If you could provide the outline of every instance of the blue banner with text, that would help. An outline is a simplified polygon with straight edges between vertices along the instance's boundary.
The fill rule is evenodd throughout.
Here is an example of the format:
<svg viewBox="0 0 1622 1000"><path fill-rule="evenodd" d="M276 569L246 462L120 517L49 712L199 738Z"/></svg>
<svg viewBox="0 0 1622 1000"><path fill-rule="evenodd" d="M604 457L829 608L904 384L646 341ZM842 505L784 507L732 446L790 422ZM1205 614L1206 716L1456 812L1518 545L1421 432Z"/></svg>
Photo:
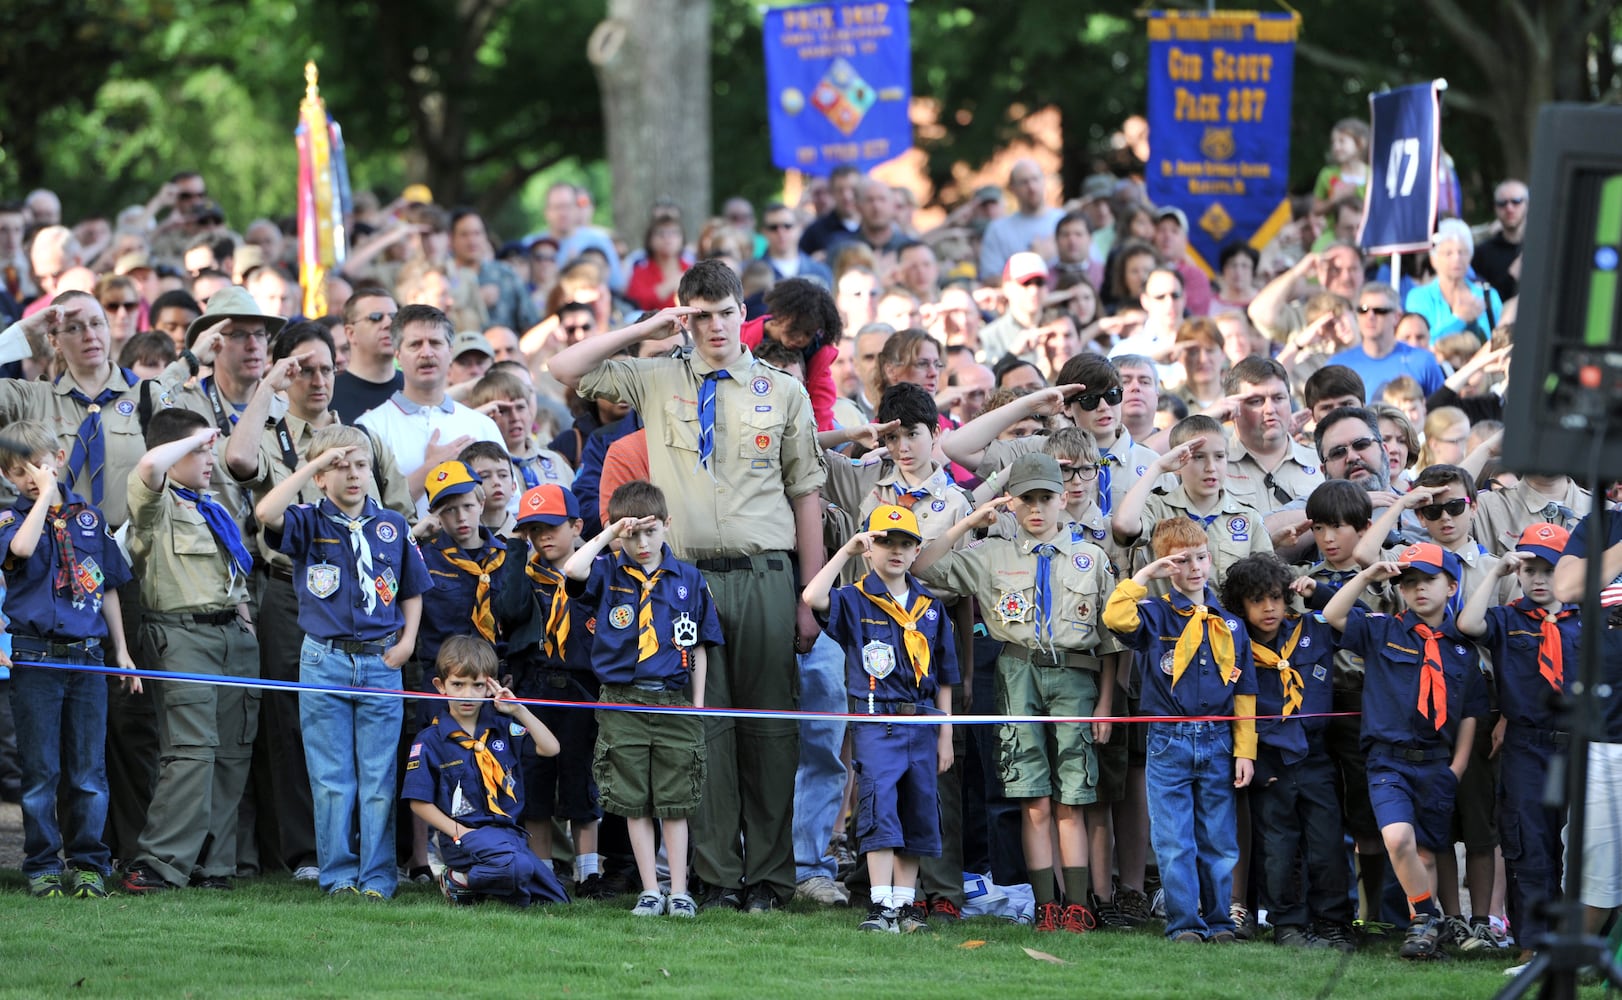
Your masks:
<svg viewBox="0 0 1622 1000"><path fill-rule="evenodd" d="M766 10L763 30L769 118L773 161L776 167L822 175L847 162L863 169L898 156L912 147L912 128L908 112L910 100L910 39L907 4L901 0L890 2L821 3Z"/></svg>
<svg viewBox="0 0 1622 1000"><path fill-rule="evenodd" d="M1375 254L1413 252L1428 249L1437 214L1440 143L1440 89L1434 81L1370 95L1371 115L1371 163L1365 208L1358 239L1361 246Z"/></svg>
<svg viewBox="0 0 1622 1000"><path fill-rule="evenodd" d="M1151 152L1146 170L1147 194L1156 206L1181 208L1188 220L1190 257L1211 273L1223 246L1246 242L1260 250L1289 219L1288 179L1294 46L1300 23L1297 15L1234 11L1214 13L1153 12L1149 18L1148 112Z"/></svg>

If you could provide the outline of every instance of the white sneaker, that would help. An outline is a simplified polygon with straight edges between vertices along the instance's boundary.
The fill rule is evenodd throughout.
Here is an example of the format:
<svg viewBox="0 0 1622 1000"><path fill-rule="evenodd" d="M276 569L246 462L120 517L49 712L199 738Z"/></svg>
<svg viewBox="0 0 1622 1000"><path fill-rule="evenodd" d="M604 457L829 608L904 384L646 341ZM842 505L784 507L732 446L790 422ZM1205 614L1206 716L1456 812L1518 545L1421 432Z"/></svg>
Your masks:
<svg viewBox="0 0 1622 1000"><path fill-rule="evenodd" d="M666 898L662 893L645 891L641 893L636 904L633 908L632 915L642 917L664 915L666 904Z"/></svg>
<svg viewBox="0 0 1622 1000"><path fill-rule="evenodd" d="M293 874L293 880L300 882L314 882L319 881L320 871L316 866L307 865L298 867Z"/></svg>

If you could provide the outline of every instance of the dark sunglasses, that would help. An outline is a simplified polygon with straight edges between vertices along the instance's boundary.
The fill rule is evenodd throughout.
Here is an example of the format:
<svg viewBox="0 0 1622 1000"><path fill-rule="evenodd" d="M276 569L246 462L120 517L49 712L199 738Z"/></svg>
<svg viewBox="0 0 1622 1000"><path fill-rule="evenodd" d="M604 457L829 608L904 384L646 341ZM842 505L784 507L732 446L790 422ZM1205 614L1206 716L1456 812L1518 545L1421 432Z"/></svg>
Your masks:
<svg viewBox="0 0 1622 1000"><path fill-rule="evenodd" d="M764 225L764 229L770 231L778 231L791 230L795 228L795 224L791 222L778 222L774 223L768 223Z"/></svg>
<svg viewBox="0 0 1622 1000"><path fill-rule="evenodd" d="M1471 504L1470 498L1457 498L1441 504L1435 504L1423 506L1416 509L1417 514L1422 520L1433 521L1439 520L1444 513L1453 517L1460 517Z"/></svg>
<svg viewBox="0 0 1622 1000"><path fill-rule="evenodd" d="M1368 449L1378 443L1378 439L1370 437L1363 437L1354 440L1347 445L1340 445L1325 453L1323 457L1325 462L1338 461L1346 457L1349 452L1361 452Z"/></svg>
<svg viewBox="0 0 1622 1000"><path fill-rule="evenodd" d="M1096 410L1101 401L1111 406L1121 403L1123 397L1121 388L1117 386L1100 393L1082 392L1072 400L1073 404L1078 406L1084 411L1090 412Z"/></svg>
<svg viewBox="0 0 1622 1000"><path fill-rule="evenodd" d="M1520 205L1526 203L1526 198L1524 197L1517 197L1501 199L1495 199L1494 203L1497 208L1503 208L1511 206Z"/></svg>
<svg viewBox="0 0 1622 1000"><path fill-rule="evenodd" d="M119 301L113 302L103 303L104 310L111 312L137 311L141 304L137 301Z"/></svg>
<svg viewBox="0 0 1622 1000"><path fill-rule="evenodd" d="M365 319L374 324L378 324L387 321L391 322L396 314L380 311L376 311L363 315Z"/></svg>
<svg viewBox="0 0 1622 1000"><path fill-rule="evenodd" d="M562 330L566 333L573 334L589 333L593 328L590 324L583 324L581 325L566 325L562 326Z"/></svg>
<svg viewBox="0 0 1622 1000"><path fill-rule="evenodd" d="M1395 308L1387 306L1360 306L1357 307L1357 313L1366 315L1371 313L1383 317L1391 314L1397 311Z"/></svg>

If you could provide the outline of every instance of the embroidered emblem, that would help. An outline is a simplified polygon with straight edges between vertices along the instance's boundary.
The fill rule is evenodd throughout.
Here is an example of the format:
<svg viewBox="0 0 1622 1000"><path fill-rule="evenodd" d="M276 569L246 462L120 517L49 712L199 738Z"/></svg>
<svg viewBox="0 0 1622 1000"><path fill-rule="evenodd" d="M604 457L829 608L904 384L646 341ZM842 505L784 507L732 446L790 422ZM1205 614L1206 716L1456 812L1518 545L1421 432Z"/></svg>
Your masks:
<svg viewBox="0 0 1622 1000"><path fill-rule="evenodd" d="M97 525L97 518L95 512L88 510L84 510L79 513L76 519L78 524L82 527L88 529L94 529Z"/></svg>
<svg viewBox="0 0 1622 1000"><path fill-rule="evenodd" d="M1323 665L1320 664L1314 668L1313 673L1314 679L1321 682L1325 680L1327 676L1327 668Z"/></svg>
<svg viewBox="0 0 1622 1000"><path fill-rule="evenodd" d="M387 522L380 522L377 526L376 531L376 535L379 540L384 543L391 543L395 541L398 536L396 528L391 524Z"/></svg>
<svg viewBox="0 0 1622 1000"><path fill-rule="evenodd" d="M1022 592L1015 591L1002 594L997 601L996 610L1004 625L1026 622L1032 607L1031 603Z"/></svg>
<svg viewBox="0 0 1622 1000"><path fill-rule="evenodd" d="M935 512L939 512L944 511L947 505L945 501L941 499L934 499L930 505L930 509Z"/></svg>
<svg viewBox="0 0 1622 1000"><path fill-rule="evenodd" d="M686 585L678 585L676 589L677 598L680 600L686 600L688 597L690 592Z"/></svg>
<svg viewBox="0 0 1622 1000"><path fill-rule="evenodd" d="M1078 618L1085 618L1089 617L1091 613L1091 609L1088 603L1084 602L1078 605L1076 614Z"/></svg>
<svg viewBox="0 0 1622 1000"><path fill-rule="evenodd" d="M1248 541L1248 519L1243 516L1237 515L1228 519L1227 526L1233 541Z"/></svg>
<svg viewBox="0 0 1622 1000"><path fill-rule="evenodd" d="M863 670L876 680L882 680L893 672L897 663L894 648L880 640L872 640L864 645L862 649Z"/></svg>
<svg viewBox="0 0 1622 1000"><path fill-rule="evenodd" d="M391 605L398 592L398 581L392 569L385 567L381 573L374 578L374 584L379 598L385 606Z"/></svg>
<svg viewBox="0 0 1622 1000"><path fill-rule="evenodd" d="M491 741L489 745L490 749L495 752L501 752L505 750L505 742L499 739Z"/></svg>
<svg viewBox="0 0 1622 1000"><path fill-rule="evenodd" d="M1076 569L1080 571L1087 571L1091 569L1093 563L1089 555L1082 553L1077 553L1073 559L1073 563Z"/></svg>
<svg viewBox="0 0 1622 1000"><path fill-rule="evenodd" d="M115 408L118 413L126 417L134 414L136 407L132 401L126 400L121 400L116 404Z"/></svg>
<svg viewBox="0 0 1622 1000"><path fill-rule="evenodd" d="M1311 637L1308 635L1303 635L1299 644L1303 650L1311 646Z"/></svg>
<svg viewBox="0 0 1622 1000"><path fill-rule="evenodd" d="M771 435L767 434L759 434L755 436L754 441L757 450L764 451L770 448L772 441Z"/></svg>
<svg viewBox="0 0 1622 1000"><path fill-rule="evenodd" d="M1147 470L1146 466L1141 465L1136 467L1136 474L1140 479L1144 476Z"/></svg>
<svg viewBox="0 0 1622 1000"><path fill-rule="evenodd" d="M338 567L328 564L308 566L306 577L306 586L308 591L318 598L327 598L337 591L340 581L340 577Z"/></svg>
<svg viewBox="0 0 1622 1000"><path fill-rule="evenodd" d="M444 483L448 478L448 471L440 471L436 476L436 482Z"/></svg>
<svg viewBox="0 0 1622 1000"><path fill-rule="evenodd" d="M622 604L611 609L609 616L609 623L616 629L624 629L630 625L633 617L632 606Z"/></svg>
<svg viewBox="0 0 1622 1000"><path fill-rule="evenodd" d="M773 411L773 406L769 404L761 404L754 407L755 412L760 413L768 413Z"/></svg>
<svg viewBox="0 0 1622 1000"><path fill-rule="evenodd" d="M758 396L767 396L771 391L772 387L772 383L769 378L762 376L757 376L751 381L750 386L752 392Z"/></svg>
<svg viewBox="0 0 1622 1000"><path fill-rule="evenodd" d="M1160 668L1162 673L1170 676L1173 672L1175 655L1173 651L1168 651L1162 655L1160 662Z"/></svg>
<svg viewBox="0 0 1622 1000"><path fill-rule="evenodd" d="M938 615L935 607L932 606L926 610L925 615L926 620L933 621L937 619Z"/></svg>

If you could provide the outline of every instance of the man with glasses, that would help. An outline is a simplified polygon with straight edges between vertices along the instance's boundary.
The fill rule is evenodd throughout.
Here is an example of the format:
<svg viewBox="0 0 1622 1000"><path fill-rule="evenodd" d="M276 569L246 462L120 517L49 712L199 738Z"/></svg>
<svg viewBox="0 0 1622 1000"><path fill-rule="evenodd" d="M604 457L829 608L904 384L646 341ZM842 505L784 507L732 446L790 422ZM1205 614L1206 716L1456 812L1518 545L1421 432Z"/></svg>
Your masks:
<svg viewBox="0 0 1622 1000"><path fill-rule="evenodd" d="M1008 306L1003 316L980 330L981 362L993 366L1006 355L1013 354L1032 364L1040 364L1036 348L1041 338L1038 326L1042 298L1048 286L1048 268L1041 257L1029 251L1021 251L1009 257L1003 269L1001 289Z"/></svg>
<svg viewBox="0 0 1622 1000"><path fill-rule="evenodd" d="M1371 500L1377 508L1389 506L1398 498L1391 490L1389 461L1377 417L1372 410L1359 407L1344 406L1327 413L1316 425L1314 439L1325 479L1346 479L1371 494Z"/></svg>
<svg viewBox="0 0 1622 1000"><path fill-rule="evenodd" d="M362 286L352 294L344 309L344 328L350 344L350 357L347 369L337 376L334 383L331 407L346 424L353 424L367 411L386 402L404 386L403 376L395 364L395 348L392 327L397 308L393 297L380 286Z"/></svg>
<svg viewBox="0 0 1622 1000"><path fill-rule="evenodd" d="M1495 288L1505 302L1518 294L1519 264L1525 232L1529 190L1520 180L1510 179L1500 183L1494 191L1494 205L1497 227L1491 236L1477 245L1471 263L1477 274Z"/></svg>
<svg viewBox="0 0 1622 1000"><path fill-rule="evenodd" d="M801 277L819 282L829 289L833 287L832 274L828 267L799 250L799 243L802 230L794 210L779 202L773 202L766 207L764 214L764 231L766 248L760 257L770 265L777 280Z"/></svg>
<svg viewBox="0 0 1622 1000"><path fill-rule="evenodd" d="M1266 518L1269 533L1277 544L1290 529L1304 521L1303 506L1308 495L1325 479L1316 453L1293 440L1294 424L1285 369L1277 360L1252 357L1241 360L1223 377L1226 396L1205 413L1221 422L1232 421L1234 428L1228 456L1227 489L1261 511Z"/></svg>
<svg viewBox="0 0 1622 1000"><path fill-rule="evenodd" d="M585 303L570 302L560 307L557 313L560 331L565 346L571 346L597 333L597 323L596 314L592 307Z"/></svg>
<svg viewBox="0 0 1622 1000"><path fill-rule="evenodd" d="M1365 402L1373 402L1386 383L1401 375L1412 376L1427 396L1439 390L1446 378L1434 354L1397 341L1396 329L1401 310L1395 290L1385 283L1368 283L1362 288L1356 310L1361 343L1331 356L1327 364L1348 366L1361 377L1365 387Z"/></svg>
<svg viewBox="0 0 1622 1000"><path fill-rule="evenodd" d="M1128 354L1146 355L1160 365L1169 365L1175 351L1176 333L1182 320L1187 299L1181 275L1175 268L1160 266L1151 271L1145 281L1139 302L1144 312L1142 324L1134 333L1117 343L1109 352L1112 357Z"/></svg>

